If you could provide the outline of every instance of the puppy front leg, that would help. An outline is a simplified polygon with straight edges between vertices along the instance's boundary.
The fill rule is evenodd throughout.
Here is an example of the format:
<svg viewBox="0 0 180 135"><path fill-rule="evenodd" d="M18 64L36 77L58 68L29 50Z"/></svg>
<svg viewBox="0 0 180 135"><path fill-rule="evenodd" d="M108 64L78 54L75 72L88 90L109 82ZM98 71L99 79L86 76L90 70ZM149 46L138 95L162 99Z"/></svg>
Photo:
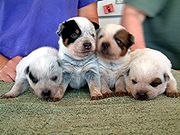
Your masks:
<svg viewBox="0 0 180 135"><path fill-rule="evenodd" d="M117 81L115 85L115 96L124 96L128 95L128 91L127 93L125 86L126 88L124 80L124 76L120 76Z"/></svg>
<svg viewBox="0 0 180 135"><path fill-rule="evenodd" d="M22 80L17 80L14 85L9 92L5 93L6 94L1 95L1 98L13 98L18 96L23 93L24 93L24 92L28 86L29 85L27 79L20 79Z"/></svg>
<svg viewBox="0 0 180 135"><path fill-rule="evenodd" d="M51 98L51 100L55 102L58 101L63 98L65 92L67 87L66 85L69 85L67 84L63 82L62 82L59 87L58 90L54 96L54 97Z"/></svg>
<svg viewBox="0 0 180 135"><path fill-rule="evenodd" d="M54 101L58 101L63 98L65 92L71 80L71 76L70 73L66 72L64 72L63 75L63 79L56 94L55 95L52 99Z"/></svg>
<svg viewBox="0 0 180 135"><path fill-rule="evenodd" d="M102 98L102 94L100 90L101 89L100 82L100 75L93 72L93 71L89 71L85 73L85 77L86 81L88 84L91 97L92 100L97 100Z"/></svg>
<svg viewBox="0 0 180 135"><path fill-rule="evenodd" d="M101 90L103 97L103 98L107 98L113 96L113 94L108 85L106 80L105 80L103 76L101 78Z"/></svg>
<svg viewBox="0 0 180 135"><path fill-rule="evenodd" d="M179 97L180 96L180 92L178 92L177 87L177 83L173 75L171 73L170 75L170 79L167 84L167 87L165 92L166 96L171 97Z"/></svg>

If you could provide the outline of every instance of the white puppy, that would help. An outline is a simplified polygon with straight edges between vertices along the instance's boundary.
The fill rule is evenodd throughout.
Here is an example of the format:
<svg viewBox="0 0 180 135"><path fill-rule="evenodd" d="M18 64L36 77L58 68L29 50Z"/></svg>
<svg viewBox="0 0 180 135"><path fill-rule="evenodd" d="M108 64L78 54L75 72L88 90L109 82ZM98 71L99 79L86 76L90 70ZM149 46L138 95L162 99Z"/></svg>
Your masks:
<svg viewBox="0 0 180 135"><path fill-rule="evenodd" d="M167 57L165 55L158 51L151 49L145 48L147 49L138 49L131 53L131 62L129 66L129 69L125 78L126 85L126 89L129 93L131 95L136 99L141 100L145 100L152 99L161 94L165 92L166 95L171 97L175 97L179 96L179 94L177 90L177 85L176 81L171 72L171 63Z"/></svg>
<svg viewBox="0 0 180 135"><path fill-rule="evenodd" d="M87 83L88 84L91 97L91 99L99 99L103 96L102 95L100 91L100 77L98 65L96 55L95 57L96 37L96 33L95 28L98 28L98 24L94 23L93 23L86 18L82 17L73 17L59 25L59 30L58 28L57 34L60 36L59 41L59 55L63 63L63 82L62 87L63 91L65 91L68 85L73 88L78 89L82 87Z"/></svg>
<svg viewBox="0 0 180 135"><path fill-rule="evenodd" d="M126 93L124 82L123 74L127 71L129 62L130 62L130 56L128 50L133 43L134 43L134 39L133 35L128 32L125 28L120 25L113 24L109 24L99 30L97 38L97 47L96 51L98 59L101 77L101 90L104 98L109 97L113 95L111 90L115 88L115 95L118 96L124 96Z"/></svg>
<svg viewBox="0 0 180 135"><path fill-rule="evenodd" d="M59 86L62 81L62 69L60 65L60 61L58 58L58 51L55 49L48 47L43 47L35 50L27 56L23 58L17 66L16 71L16 76L15 83L11 90L7 93L1 96L3 98L12 98L18 96L24 92L27 88L29 84L34 91L34 92L38 97L46 99L55 101L61 99L63 94Z"/></svg>

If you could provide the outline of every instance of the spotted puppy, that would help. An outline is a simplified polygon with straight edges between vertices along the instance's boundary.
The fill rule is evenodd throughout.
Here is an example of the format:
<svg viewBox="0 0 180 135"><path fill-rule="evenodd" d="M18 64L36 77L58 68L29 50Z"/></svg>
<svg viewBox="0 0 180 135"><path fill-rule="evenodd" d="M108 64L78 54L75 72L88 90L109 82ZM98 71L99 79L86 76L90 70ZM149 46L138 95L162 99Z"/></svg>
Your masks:
<svg viewBox="0 0 180 135"><path fill-rule="evenodd" d="M45 99L56 101L62 98L62 92L59 86L62 81L62 69L60 63L60 61L58 55L58 51L52 48L48 47L43 47L36 50L35 50L27 56L22 59L17 66L16 70L16 74L15 83L11 90L5 94L0 97L3 98L13 98L18 96L23 93L28 87L30 85L34 92L38 97Z"/></svg>
<svg viewBox="0 0 180 135"><path fill-rule="evenodd" d="M125 90L123 74L126 72L130 60L130 56L129 55L128 50L133 43L134 43L134 39L133 35L128 32L125 28L120 25L112 24L108 24L98 32L97 40L97 44L96 51L98 59L101 77L101 90L104 98L112 96L112 89L115 89L115 94L118 96L122 96L126 94L126 90Z"/></svg>
<svg viewBox="0 0 180 135"><path fill-rule="evenodd" d="M147 100L152 99L163 93L170 97L178 97L179 93L177 89L177 85L176 81L171 72L171 63L169 59L162 53L156 50L145 48L147 49L138 49L135 51L131 53L131 61L129 67L129 69L125 77L126 87L127 91L136 99L141 100Z"/></svg>
<svg viewBox="0 0 180 135"><path fill-rule="evenodd" d="M59 38L59 55L63 63L63 79L64 77L63 83L61 86L64 92L66 90L68 85L72 88L77 89L81 88L82 87L87 83L88 84L90 93L91 99L99 99L103 96L102 95L100 91L100 77L97 60L95 53L96 33L95 28L98 28L98 24L94 23L83 17L74 17L60 24L57 33L60 37Z"/></svg>

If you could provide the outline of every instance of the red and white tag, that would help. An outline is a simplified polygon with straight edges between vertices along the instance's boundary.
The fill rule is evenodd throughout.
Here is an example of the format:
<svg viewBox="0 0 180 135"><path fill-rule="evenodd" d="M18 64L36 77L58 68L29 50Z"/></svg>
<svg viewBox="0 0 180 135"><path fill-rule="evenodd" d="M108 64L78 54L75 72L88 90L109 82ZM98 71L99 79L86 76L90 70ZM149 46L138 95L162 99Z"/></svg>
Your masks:
<svg viewBox="0 0 180 135"><path fill-rule="evenodd" d="M111 4L105 5L103 7L105 15L106 14L107 14L114 11L114 8L112 2Z"/></svg>

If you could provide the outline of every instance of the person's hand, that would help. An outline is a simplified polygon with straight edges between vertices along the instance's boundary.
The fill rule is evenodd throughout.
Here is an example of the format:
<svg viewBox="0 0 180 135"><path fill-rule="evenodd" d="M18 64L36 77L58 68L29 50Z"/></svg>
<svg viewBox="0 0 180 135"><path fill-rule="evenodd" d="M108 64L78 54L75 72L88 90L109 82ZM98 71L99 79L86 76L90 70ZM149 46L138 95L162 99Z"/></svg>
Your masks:
<svg viewBox="0 0 180 135"><path fill-rule="evenodd" d="M3 65L3 68L1 65L0 74L0 81L9 82L13 82L15 80L16 74L16 66L20 61L22 58L21 56L17 56L11 59L12 60L7 61L5 65Z"/></svg>

